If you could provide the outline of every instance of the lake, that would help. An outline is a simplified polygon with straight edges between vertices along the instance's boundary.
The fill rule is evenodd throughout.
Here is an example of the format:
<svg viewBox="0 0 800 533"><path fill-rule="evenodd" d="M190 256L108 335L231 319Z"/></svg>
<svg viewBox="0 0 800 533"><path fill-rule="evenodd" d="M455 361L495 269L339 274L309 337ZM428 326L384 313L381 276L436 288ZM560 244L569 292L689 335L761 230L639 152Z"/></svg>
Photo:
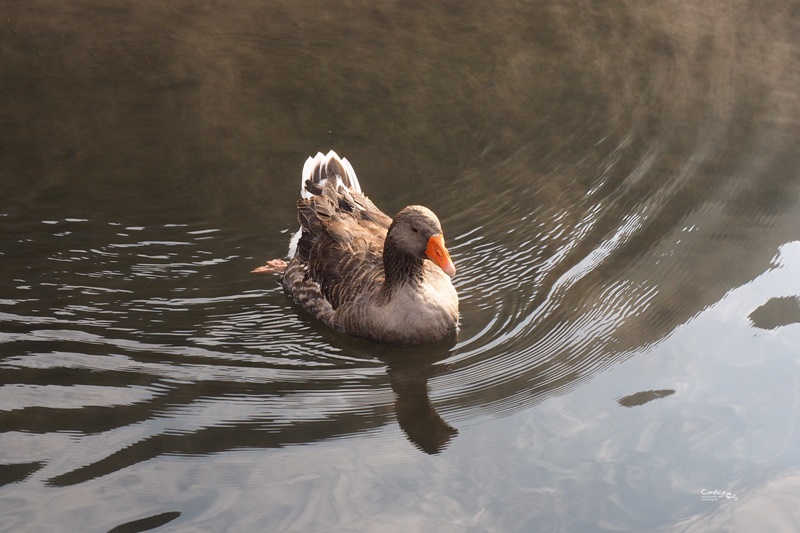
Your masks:
<svg viewBox="0 0 800 533"><path fill-rule="evenodd" d="M30 0L5 5L0 31L0 532L498 531L795 531L800 501L800 10L798 2L489 2L145 1L129 2ZM456 340L417 348L392 348L335 333L293 303L275 276L249 273L270 259L284 257L297 220L300 174L307 157L333 149L351 162L367 195L391 217L408 204L425 204L439 215L456 268L462 326Z"/></svg>

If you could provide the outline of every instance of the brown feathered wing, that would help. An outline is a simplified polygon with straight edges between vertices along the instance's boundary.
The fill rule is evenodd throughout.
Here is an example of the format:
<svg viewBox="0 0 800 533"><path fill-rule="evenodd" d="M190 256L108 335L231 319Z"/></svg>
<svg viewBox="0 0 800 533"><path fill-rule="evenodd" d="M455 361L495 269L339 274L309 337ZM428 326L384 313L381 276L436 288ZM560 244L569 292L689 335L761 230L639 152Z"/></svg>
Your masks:
<svg viewBox="0 0 800 533"><path fill-rule="evenodd" d="M298 201L298 209L302 232L298 244L296 254L285 274L284 281L297 301L311 312L333 327L331 323L333 311L351 301L364 291L373 289L384 280L382 260L384 239L392 220L375 206L366 196L359 192L344 186L337 180L329 179L321 185L310 180L306 182L306 188L313 196Z"/></svg>

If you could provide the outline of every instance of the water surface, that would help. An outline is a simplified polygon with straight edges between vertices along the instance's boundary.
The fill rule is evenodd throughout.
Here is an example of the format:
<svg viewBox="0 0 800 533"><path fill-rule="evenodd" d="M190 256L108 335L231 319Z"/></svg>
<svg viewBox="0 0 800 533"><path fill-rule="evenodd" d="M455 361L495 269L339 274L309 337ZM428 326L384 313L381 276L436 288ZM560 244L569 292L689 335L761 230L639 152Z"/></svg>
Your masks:
<svg viewBox="0 0 800 533"><path fill-rule="evenodd" d="M3 61L0 162L0 511L3 531L413 531L624 531L791 530L800 493L799 419L800 347L800 8L795 2L688 6L683 3L438 3L150 2L123 3L34 1L8 7L0 27ZM352 161L367 195L390 215L411 203L425 204L439 214L457 270L463 326L456 341L415 349L393 349L333 333L292 303L274 277L248 274L265 260L283 256L297 224L295 206L305 157L332 148Z"/></svg>

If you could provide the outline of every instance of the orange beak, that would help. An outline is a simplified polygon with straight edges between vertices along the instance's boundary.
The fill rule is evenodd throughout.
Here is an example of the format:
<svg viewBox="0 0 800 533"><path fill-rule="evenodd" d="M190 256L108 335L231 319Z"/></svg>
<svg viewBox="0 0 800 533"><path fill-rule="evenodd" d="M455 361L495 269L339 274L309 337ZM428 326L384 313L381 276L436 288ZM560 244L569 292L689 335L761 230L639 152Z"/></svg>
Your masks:
<svg viewBox="0 0 800 533"><path fill-rule="evenodd" d="M448 276L453 277L455 274L455 267L444 244L444 239L442 233L429 238L425 254L445 272Z"/></svg>

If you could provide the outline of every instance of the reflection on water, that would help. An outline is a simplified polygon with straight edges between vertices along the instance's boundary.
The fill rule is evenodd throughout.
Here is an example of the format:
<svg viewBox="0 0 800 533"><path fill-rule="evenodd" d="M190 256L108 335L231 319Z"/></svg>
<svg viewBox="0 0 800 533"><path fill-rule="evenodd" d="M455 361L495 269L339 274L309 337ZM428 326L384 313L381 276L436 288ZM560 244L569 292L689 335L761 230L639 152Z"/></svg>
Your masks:
<svg viewBox="0 0 800 533"><path fill-rule="evenodd" d="M50 492L54 510L81 507L109 485L139 475L141 488L164 478L196 487L172 455L200 465L255 450L267 465L304 456L295 468L270 470L269 478L290 492L319 470L323 486L345 481L304 448L345 455L351 494L370 486L364 461L436 461L418 472L419 483L454 503L482 501L475 493L434 484L439 466L473 449L463 486L487 487L503 509L525 515L526 491L574 445L568 427L540 429L539 407L564 401L624 364L654 356L687 324L763 274L779 275L797 240L800 115L799 10L792 2L766 7L742 1L719 6L548 3L322 4L281 2L78 4L36 0L8 7L0 27L5 73L0 176L0 478L20 505L5 518L19 530L53 528L61 512L35 513ZM441 219L459 273L454 282L461 298L462 328L456 343L399 351L333 333L291 303L275 279L247 274L253 267L282 254L297 224L295 206L302 163L308 155L333 148L354 163L366 193L389 214L412 202L430 206ZM210 493L163 508L134 493L71 521L74 530L202 523L190 509L225 507L215 485L198 483ZM696 381L716 382L717 375L676 374L675 382L632 383L617 394L611 426L654 408L675 417ZM727 324L731 336L753 325L781 336L797 322L797 290L788 289L751 307L748 320ZM660 517L647 527L674 527L703 512L668 499L662 512L650 510L645 483L630 485L620 479L602 482L625 492L626 511ZM490 420L526 416L534 437L518 439L517 456L495 458L495 446L476 437ZM563 506L597 471L572 471L562 500L548 502L533 529L566 523ZM544 454L529 480L493 490L495 480L533 448ZM641 524L620 511L587 506L586 525L609 521L624 529ZM359 525L382 504L368 498L339 512ZM243 496L230 503L231 524L261 513ZM493 510L465 505L472 524L487 526ZM692 421L658 434L679 444L692 430ZM321 528L301 512L276 517L281 524L303 523ZM283 510L322 495L298 489ZM732 422L718 433L731 438L745 429ZM394 501L398 487L387 486L374 495ZM365 442L393 452L361 455ZM683 466L707 449L688 446ZM395 427L412 443L396 449ZM777 374L797 375L787 357L782 368ZM693 420L711 424L708 412L695 412ZM149 466L167 464L165 475L153 474ZM734 380L721 387L747 388Z"/></svg>
<svg viewBox="0 0 800 533"><path fill-rule="evenodd" d="M773 329L791 324L800 322L800 296L785 297L773 298L757 309L750 315L750 319L755 326L763 329Z"/></svg>
<svg viewBox="0 0 800 533"><path fill-rule="evenodd" d="M657 390L643 391L632 394L619 399L618 403L625 407L633 407L642 405L653 400L666 397L675 394L676 390L668 389L666 390Z"/></svg>
<svg viewBox="0 0 800 533"><path fill-rule="evenodd" d="M394 406L397 422L411 441L426 453L433 454L441 452L459 432L443 420L430 402L428 387L428 380L435 374L444 374L450 369L446 366L434 367L435 360L424 361L416 358L410 359L406 353L396 353L386 358L387 370L396 399Z"/></svg>
<svg viewBox="0 0 800 533"><path fill-rule="evenodd" d="M153 530L178 518L182 514L178 512L168 512L154 516L129 522L116 527L108 531L108 533L127 533Z"/></svg>

